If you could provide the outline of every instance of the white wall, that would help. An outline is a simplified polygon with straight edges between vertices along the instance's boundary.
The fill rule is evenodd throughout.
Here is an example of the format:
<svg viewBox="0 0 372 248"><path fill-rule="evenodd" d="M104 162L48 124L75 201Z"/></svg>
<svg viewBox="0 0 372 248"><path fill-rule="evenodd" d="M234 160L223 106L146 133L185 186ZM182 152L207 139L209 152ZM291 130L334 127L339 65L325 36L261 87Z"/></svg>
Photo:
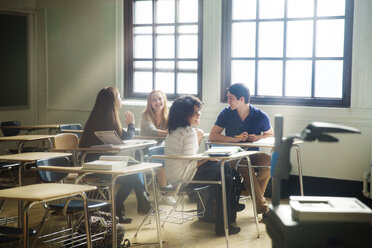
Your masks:
<svg viewBox="0 0 372 248"><path fill-rule="evenodd" d="M80 122L84 124L99 89L111 84L122 90L122 8L122 1L118 0L14 0L16 1L0 0L0 8L23 9L32 9L36 11L35 41L37 48L30 62L35 76L31 83L31 109L12 111L0 111L1 120L17 119L27 124L40 123ZM370 26L372 19L372 0L355 0L352 83L352 107L347 109L282 106L258 106L270 115L273 122L275 114L279 113L284 116L284 135L299 133L310 121L321 121L334 122L355 127L361 129L363 135L337 135L340 139L340 143L331 144L321 143L308 143L301 145L303 168L304 175L355 180L361 180L363 171L368 169L371 161L372 119L372 89L372 71L372 30ZM201 127L208 133L220 110L226 105L219 102L220 93L221 23L221 0L204 0L204 9L203 100L204 104ZM140 113L144 107L144 102L124 100L125 108L134 111L139 126ZM296 173L295 167L292 173Z"/></svg>

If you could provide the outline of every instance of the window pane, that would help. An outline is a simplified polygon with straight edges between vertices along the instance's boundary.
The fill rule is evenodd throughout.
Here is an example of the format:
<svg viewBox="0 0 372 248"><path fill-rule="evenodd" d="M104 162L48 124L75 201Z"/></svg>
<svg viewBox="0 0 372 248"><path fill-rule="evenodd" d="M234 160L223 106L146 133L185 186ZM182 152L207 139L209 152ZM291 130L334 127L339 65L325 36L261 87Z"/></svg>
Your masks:
<svg viewBox="0 0 372 248"><path fill-rule="evenodd" d="M263 22L259 24L259 38L258 45L259 53L259 57L282 57L283 55L283 22Z"/></svg>
<svg viewBox="0 0 372 248"><path fill-rule="evenodd" d="M134 16L134 24L148 24L152 23L152 1L150 0L145 0L143 1L135 1L134 4L134 11L135 9Z"/></svg>
<svg viewBox="0 0 372 248"><path fill-rule="evenodd" d="M148 93L152 91L152 73L150 72L136 72L135 70L134 74L133 83L133 91L136 92L141 92Z"/></svg>
<svg viewBox="0 0 372 248"><path fill-rule="evenodd" d="M178 64L178 69L183 70L197 70L198 65L197 61L179 61Z"/></svg>
<svg viewBox="0 0 372 248"><path fill-rule="evenodd" d="M344 51L344 20L318 20L317 23L316 46L316 57L343 57Z"/></svg>
<svg viewBox="0 0 372 248"><path fill-rule="evenodd" d="M287 15L289 18L300 17L313 17L314 15L314 0L287 0Z"/></svg>
<svg viewBox="0 0 372 248"><path fill-rule="evenodd" d="M174 61L160 61L156 62L156 69L169 69L174 70Z"/></svg>
<svg viewBox="0 0 372 248"><path fill-rule="evenodd" d="M313 21L288 21L287 26L287 43L286 52L288 57L312 57L313 37Z"/></svg>
<svg viewBox="0 0 372 248"><path fill-rule="evenodd" d="M285 94L287 96L310 97L311 97L311 93L312 65L312 61L301 61L299 60L295 61L287 61L286 65Z"/></svg>
<svg viewBox="0 0 372 248"><path fill-rule="evenodd" d="M325 97L338 98L342 98L342 91L343 69L343 61L316 61L315 76L315 97Z"/></svg>
<svg viewBox="0 0 372 248"><path fill-rule="evenodd" d="M156 58L174 58L174 36L168 35L160 35L156 37Z"/></svg>
<svg viewBox="0 0 372 248"><path fill-rule="evenodd" d="M134 64L134 69L152 69L152 61L135 61Z"/></svg>
<svg viewBox="0 0 372 248"><path fill-rule="evenodd" d="M177 93L180 94L197 94L197 74L195 73L178 73L177 76L177 88L178 86Z"/></svg>
<svg viewBox="0 0 372 248"><path fill-rule="evenodd" d="M256 0L232 0L232 18L233 20L242 19L255 19L256 17Z"/></svg>
<svg viewBox="0 0 372 248"><path fill-rule="evenodd" d="M134 36L134 58L152 58L152 36L148 35L137 35L139 36Z"/></svg>
<svg viewBox="0 0 372 248"><path fill-rule="evenodd" d="M232 26L232 57L254 57L255 55L255 41L256 27L255 23L233 23Z"/></svg>
<svg viewBox="0 0 372 248"><path fill-rule="evenodd" d="M240 82L246 84L250 90L251 94L254 94L255 90L255 61L234 60L233 59L231 66L231 84Z"/></svg>
<svg viewBox="0 0 372 248"><path fill-rule="evenodd" d="M165 93L169 93L173 94L174 92L174 73L157 72L156 74L155 72L155 89L157 89L161 90Z"/></svg>
<svg viewBox="0 0 372 248"><path fill-rule="evenodd" d="M155 3L157 4L156 11L156 22L159 23L174 23L175 21L175 4L174 0L159 0Z"/></svg>
<svg viewBox="0 0 372 248"><path fill-rule="evenodd" d="M345 14L345 0L318 0L317 3L317 16L344 16Z"/></svg>
<svg viewBox="0 0 372 248"><path fill-rule="evenodd" d="M284 16L284 0L260 0L259 14L259 18L263 19L272 18L283 18Z"/></svg>
<svg viewBox="0 0 372 248"><path fill-rule="evenodd" d="M178 28L178 32L181 34L197 34L198 32L198 26L196 25L180 25Z"/></svg>
<svg viewBox="0 0 372 248"><path fill-rule="evenodd" d="M178 21L181 22L198 22L198 0L179 0L179 16Z"/></svg>
<svg viewBox="0 0 372 248"><path fill-rule="evenodd" d="M148 34L152 35L152 27L135 27L133 30L133 31L135 35L138 34Z"/></svg>
<svg viewBox="0 0 372 248"><path fill-rule="evenodd" d="M258 64L258 95L275 96L281 96L282 94L282 71L283 73L282 61L259 61Z"/></svg>
<svg viewBox="0 0 372 248"><path fill-rule="evenodd" d="M160 26L156 27L156 31L154 31L158 34L173 34L175 33L175 29L173 25L171 26Z"/></svg>
<svg viewBox="0 0 372 248"><path fill-rule="evenodd" d="M198 54L198 43L197 45L198 40L197 35L181 35L179 36L178 57L181 58L197 58Z"/></svg>

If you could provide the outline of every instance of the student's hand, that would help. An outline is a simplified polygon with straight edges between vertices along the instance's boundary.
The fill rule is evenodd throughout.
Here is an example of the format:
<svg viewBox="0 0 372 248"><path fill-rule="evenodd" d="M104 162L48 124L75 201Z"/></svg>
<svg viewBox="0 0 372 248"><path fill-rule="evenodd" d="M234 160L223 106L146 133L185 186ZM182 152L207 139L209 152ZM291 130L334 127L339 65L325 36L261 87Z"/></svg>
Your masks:
<svg viewBox="0 0 372 248"><path fill-rule="evenodd" d="M258 135L253 134L249 134L247 138L247 141L252 142L256 141L260 139Z"/></svg>
<svg viewBox="0 0 372 248"><path fill-rule="evenodd" d="M131 124L135 124L135 121L133 113L129 111L125 111L124 114L125 121L127 125Z"/></svg>
<svg viewBox="0 0 372 248"><path fill-rule="evenodd" d="M198 128L194 128L197 134L199 146L200 144L200 143L204 136L204 131L203 130Z"/></svg>
<svg viewBox="0 0 372 248"><path fill-rule="evenodd" d="M235 138L237 142L246 141L249 135L247 132L243 132L240 134L235 136Z"/></svg>

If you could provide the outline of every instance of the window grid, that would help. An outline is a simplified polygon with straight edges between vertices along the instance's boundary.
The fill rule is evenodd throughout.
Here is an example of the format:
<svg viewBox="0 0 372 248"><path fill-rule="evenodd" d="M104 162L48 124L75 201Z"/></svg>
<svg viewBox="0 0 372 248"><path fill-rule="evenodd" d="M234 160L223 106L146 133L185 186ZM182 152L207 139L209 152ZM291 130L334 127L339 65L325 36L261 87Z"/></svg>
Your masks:
<svg viewBox="0 0 372 248"><path fill-rule="evenodd" d="M202 0L197 0L198 4L198 22L179 22L179 0L174 0L174 9L175 21L170 23L156 23L157 13L156 9L158 0L151 0L152 4L152 24L135 24L133 20L134 7L134 3L137 0L125 0L124 17L125 28L124 33L124 57L125 61L124 70L125 74L124 79L125 98L146 98L149 93L143 92L134 92L134 72L151 72L152 85L152 89L156 89L156 73L163 72L173 73L174 77L174 93L167 94L168 99L174 99L180 95L178 92L178 77L179 73L193 73L197 75L197 94L193 94L201 98L202 96L202 89L201 85L202 75L202 19ZM133 30L139 27L151 27L152 32L151 36L152 48L152 58L134 58L134 37L136 36L147 35L145 34L134 34ZM179 58L179 44L181 35L195 35L197 38L197 47L198 49L196 58ZM157 37L171 34L174 38L174 57L170 58L159 58L157 55ZM178 68L178 63L184 61L192 61L196 63L198 67L195 69L182 69ZM157 68L157 62L162 62L167 61L174 62L173 69ZM179 27L188 25L197 26L197 32L180 32ZM143 62L146 61L151 62L152 68L134 68L134 62ZM173 26L174 33L157 32L157 27Z"/></svg>
<svg viewBox="0 0 372 248"><path fill-rule="evenodd" d="M224 38L222 44L222 64L221 101L226 101L226 93L225 89L230 85L232 79L231 70L232 61L237 60L241 61L250 60L255 62L254 91L251 92L251 103L268 104L307 105L310 106L327 106L350 107L351 69L351 50L352 26L353 0L345 0L345 16L317 16L317 4L318 0L314 0L314 17L287 17L287 0L284 0L284 18L271 18L259 19L260 1L256 0L256 16L254 19L232 20L232 1L228 0L223 2L224 10L223 17L223 24L222 29ZM325 98L315 97L315 75L316 61L321 61L323 60L342 60L344 64L343 69L342 98ZM317 22L321 20L345 20L344 27L344 46L343 57L316 57ZM286 96L286 71L287 61L296 60L312 61L311 84L311 97L292 97ZM312 57L287 57L287 27L289 21L313 21L312 39ZM260 23L271 22L283 22L283 57L259 57L259 41ZM270 96L258 95L259 86L258 77L259 61L282 61L282 96ZM236 23L255 23L255 53L254 57L232 57L232 26Z"/></svg>

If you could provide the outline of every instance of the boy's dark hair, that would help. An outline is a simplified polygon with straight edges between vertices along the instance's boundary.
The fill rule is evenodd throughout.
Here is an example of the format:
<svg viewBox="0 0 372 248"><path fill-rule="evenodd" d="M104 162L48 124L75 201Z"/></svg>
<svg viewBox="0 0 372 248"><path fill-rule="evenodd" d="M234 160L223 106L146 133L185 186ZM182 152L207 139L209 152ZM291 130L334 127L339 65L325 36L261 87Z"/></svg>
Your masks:
<svg viewBox="0 0 372 248"><path fill-rule="evenodd" d="M234 95L238 100L242 97L244 97L246 105L249 102L250 98L250 92L248 88L245 84L241 83L237 83L230 85L227 89L227 91Z"/></svg>
<svg viewBox="0 0 372 248"><path fill-rule="evenodd" d="M196 97L189 95L185 96L182 96L177 98L173 103L169 111L168 122L169 133L170 133L175 130L179 127L186 127L190 125L189 121L189 117L190 117L195 114L194 113L194 106L196 106L200 109L202 105L202 102Z"/></svg>

